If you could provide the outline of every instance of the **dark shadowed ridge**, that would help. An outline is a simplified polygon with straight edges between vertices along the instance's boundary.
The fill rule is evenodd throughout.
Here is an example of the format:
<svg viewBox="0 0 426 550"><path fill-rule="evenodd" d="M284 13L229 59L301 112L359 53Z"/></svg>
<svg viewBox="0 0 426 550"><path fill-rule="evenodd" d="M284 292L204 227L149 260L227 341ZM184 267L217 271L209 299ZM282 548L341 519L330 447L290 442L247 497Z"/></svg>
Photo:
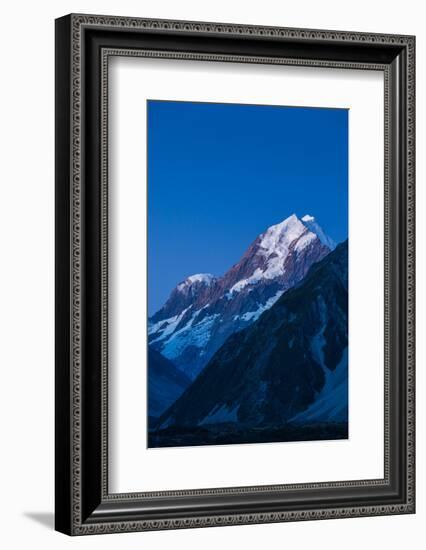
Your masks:
<svg viewBox="0 0 426 550"><path fill-rule="evenodd" d="M285 424L308 409L324 389L328 387L330 376L334 371L345 372L344 389L347 386L347 370L348 272L348 244L346 240L317 264L312 265L304 280L295 287L289 290L251 326L232 335L215 354L204 369L192 384L159 420L158 427L162 429L172 426L207 426L220 423L236 423L240 426L276 426ZM347 390L339 409L347 412Z"/></svg>
<svg viewBox="0 0 426 550"><path fill-rule="evenodd" d="M190 382L187 376L181 371L170 361L152 348L148 347L148 413L149 417L154 418L159 416L179 397Z"/></svg>

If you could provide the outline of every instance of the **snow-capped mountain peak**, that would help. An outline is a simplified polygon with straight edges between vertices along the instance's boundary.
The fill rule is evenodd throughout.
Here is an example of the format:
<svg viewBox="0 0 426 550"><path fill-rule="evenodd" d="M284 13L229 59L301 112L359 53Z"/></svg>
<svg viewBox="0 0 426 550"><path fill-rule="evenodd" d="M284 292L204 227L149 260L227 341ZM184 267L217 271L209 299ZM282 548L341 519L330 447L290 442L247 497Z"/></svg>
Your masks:
<svg viewBox="0 0 426 550"><path fill-rule="evenodd" d="M188 277L181 283L177 287L178 290L183 290L188 287L194 284L198 284L202 285L209 286L216 280L215 276L209 273L198 273L200 274L195 274Z"/></svg>
<svg viewBox="0 0 426 550"><path fill-rule="evenodd" d="M166 303L149 321L149 341L152 346L192 378L196 376L216 351L230 335L251 324L276 302L282 294L302 280L313 263L318 262L336 246L326 235L311 216L304 216L303 221L293 214L280 222L269 227L253 241L241 258L222 276L217 278L210 274L200 273L188 277L177 285Z"/></svg>
<svg viewBox="0 0 426 550"><path fill-rule="evenodd" d="M330 237L325 234L323 230L318 224L313 216L307 214L301 218L301 220L307 229L316 235L317 235L321 242L331 250L334 250L336 247L336 243Z"/></svg>
<svg viewBox="0 0 426 550"><path fill-rule="evenodd" d="M260 247L260 251L266 253L264 254L275 252L278 250L288 249L290 244L301 236L306 231L306 227L298 218L295 214L293 214L281 222L268 228L261 236Z"/></svg>
<svg viewBox="0 0 426 550"><path fill-rule="evenodd" d="M286 262L292 248L298 253L314 239L316 238L305 226L294 213L281 222L270 227L263 233L258 238L249 249L249 253L247 257L245 268L239 275L238 280L234 283L230 289L230 293L240 292L246 287L256 285L260 282L269 280L270 281L282 277L286 271ZM296 247L299 243L304 246Z"/></svg>

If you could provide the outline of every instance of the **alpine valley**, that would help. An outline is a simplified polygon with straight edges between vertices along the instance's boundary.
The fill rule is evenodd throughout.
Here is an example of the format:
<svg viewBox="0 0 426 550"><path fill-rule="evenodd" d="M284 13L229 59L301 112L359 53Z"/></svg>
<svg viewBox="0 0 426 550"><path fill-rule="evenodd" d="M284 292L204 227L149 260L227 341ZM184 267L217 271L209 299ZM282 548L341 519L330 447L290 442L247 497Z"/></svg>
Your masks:
<svg viewBox="0 0 426 550"><path fill-rule="evenodd" d="M347 324L348 318L348 264L347 241L337 246L310 215L299 218L294 214L281 222L270 227L255 239L238 262L221 277L205 274L192 275L177 285L162 308L149 319L148 331L149 339L148 397L149 409L148 447L347 438L348 394Z"/></svg>

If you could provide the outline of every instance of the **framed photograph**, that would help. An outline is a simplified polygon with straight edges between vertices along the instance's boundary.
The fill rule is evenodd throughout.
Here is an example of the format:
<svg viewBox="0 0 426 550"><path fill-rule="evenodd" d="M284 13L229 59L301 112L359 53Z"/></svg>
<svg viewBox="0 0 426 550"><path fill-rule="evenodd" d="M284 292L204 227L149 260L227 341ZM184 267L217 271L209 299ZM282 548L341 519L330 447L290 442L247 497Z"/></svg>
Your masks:
<svg viewBox="0 0 426 550"><path fill-rule="evenodd" d="M73 535L415 513L414 422L414 303L415 37L390 35L72 14L56 20L56 530Z"/></svg>

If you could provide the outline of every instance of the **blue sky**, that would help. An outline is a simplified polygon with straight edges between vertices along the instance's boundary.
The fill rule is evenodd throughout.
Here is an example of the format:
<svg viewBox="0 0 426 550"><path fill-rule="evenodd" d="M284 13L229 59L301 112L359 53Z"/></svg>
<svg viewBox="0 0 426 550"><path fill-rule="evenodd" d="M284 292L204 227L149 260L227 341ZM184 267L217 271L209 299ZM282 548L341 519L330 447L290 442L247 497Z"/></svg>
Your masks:
<svg viewBox="0 0 426 550"><path fill-rule="evenodd" d="M150 316L161 307L176 284L191 274L205 272L221 275L237 261L258 234L294 213L301 217L306 214L312 214L328 235L338 242L348 237L348 111L343 109L310 108L164 101L149 100L147 104L148 168L148 307Z"/></svg>

